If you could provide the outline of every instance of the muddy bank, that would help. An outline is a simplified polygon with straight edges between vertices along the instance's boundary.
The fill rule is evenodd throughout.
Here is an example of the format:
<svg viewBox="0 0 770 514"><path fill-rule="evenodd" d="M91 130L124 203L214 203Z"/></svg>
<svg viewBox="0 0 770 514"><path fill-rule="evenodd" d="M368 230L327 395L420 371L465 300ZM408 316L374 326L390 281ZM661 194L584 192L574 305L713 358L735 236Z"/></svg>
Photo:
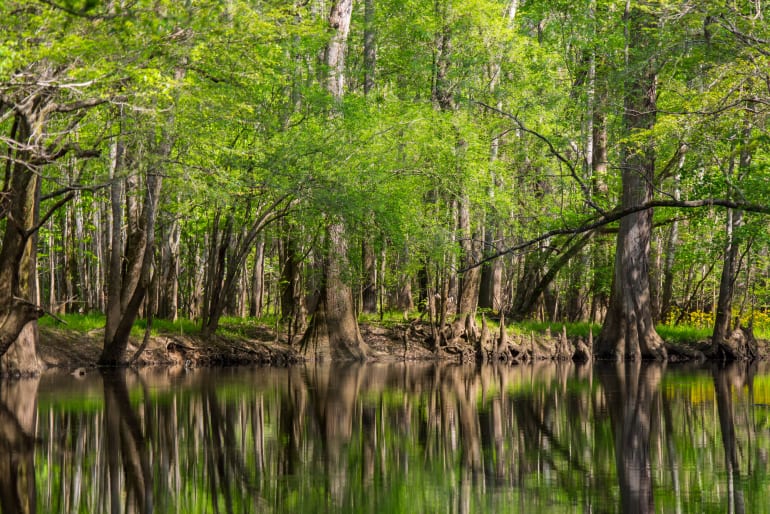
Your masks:
<svg viewBox="0 0 770 514"><path fill-rule="evenodd" d="M478 339L469 341L466 337L456 337L435 351L428 325L413 323L388 327L373 325L361 325L361 333L368 346L368 358L375 361L426 360L476 361L512 364L538 361L561 360L590 361L592 357L592 338L567 337L566 333L553 334L549 332L524 335L507 335L503 340L497 335L481 334ZM311 347L304 350L288 345L285 338L277 337L272 329L265 327L254 327L238 336L217 335L205 339L197 335L175 334L160 334L152 337L146 349L136 362L135 366L185 366L189 367L255 365L286 366L297 362L328 359L328 351ZM102 345L103 331L97 330L82 334L60 328L42 327L40 331L38 354L46 368L57 368L67 370L96 367ZM722 360L720 355L714 355L708 340L683 344L666 344L670 361L701 361L711 359ZM748 344L736 333L731 342L748 349L747 358L761 360L770 357L770 341L755 340ZM133 338L126 355L132 356L141 341Z"/></svg>

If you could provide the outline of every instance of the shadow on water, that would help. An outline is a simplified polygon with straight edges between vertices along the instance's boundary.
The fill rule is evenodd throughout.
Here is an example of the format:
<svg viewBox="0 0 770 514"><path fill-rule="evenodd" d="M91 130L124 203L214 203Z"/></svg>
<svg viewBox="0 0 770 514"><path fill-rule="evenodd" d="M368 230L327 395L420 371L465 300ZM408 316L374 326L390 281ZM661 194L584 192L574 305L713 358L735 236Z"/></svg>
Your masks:
<svg viewBox="0 0 770 514"><path fill-rule="evenodd" d="M770 434L770 374L740 366L686 369L637 362L589 367L548 363L516 367L480 367L429 363L352 366L314 366L274 369L121 372L89 376L79 382L67 376L44 376L43 380L0 384L0 504L3 512L222 513L291 512L689 512L765 512Z"/></svg>

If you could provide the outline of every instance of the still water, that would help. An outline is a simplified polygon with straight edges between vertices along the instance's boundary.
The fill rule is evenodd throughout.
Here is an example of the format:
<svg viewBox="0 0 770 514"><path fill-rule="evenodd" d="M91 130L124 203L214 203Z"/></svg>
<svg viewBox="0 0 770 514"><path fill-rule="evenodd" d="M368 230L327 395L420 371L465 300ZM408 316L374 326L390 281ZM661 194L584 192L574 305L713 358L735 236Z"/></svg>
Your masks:
<svg viewBox="0 0 770 514"><path fill-rule="evenodd" d="M0 504L2 512L111 513L372 512L546 512L550 513L649 512L770 512L770 369L743 366L687 368L634 363L579 367L560 363L498 368L436 364L386 364L331 368L130 371L77 378L66 375L46 375L41 380L0 383Z"/></svg>

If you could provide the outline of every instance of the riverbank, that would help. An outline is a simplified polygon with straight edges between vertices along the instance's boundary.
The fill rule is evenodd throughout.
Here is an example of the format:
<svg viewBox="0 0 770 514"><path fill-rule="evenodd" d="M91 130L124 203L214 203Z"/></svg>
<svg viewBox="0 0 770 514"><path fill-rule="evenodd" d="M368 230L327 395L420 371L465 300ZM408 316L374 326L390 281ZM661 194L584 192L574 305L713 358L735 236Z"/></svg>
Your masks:
<svg viewBox="0 0 770 514"><path fill-rule="evenodd" d="M395 325L361 324L362 336L368 347L368 357L375 361L450 360L469 361L477 359L511 364L535 361L560 360L590 361L592 352L592 338L562 332L554 335L548 330L538 333L508 335L503 345L499 345L499 338L488 337L481 345L468 343L465 339L455 338L437 352L433 352L429 328L426 324L413 323ZM138 366L177 366L196 367L252 365L284 366L308 360L329 358L323 350L311 347L305 353L296 346L289 346L285 337L277 337L273 328L262 325L256 325L236 331L225 331L226 335L217 335L205 338L196 334L157 333L151 337L146 348L134 364ZM82 370L96 367L102 345L103 329L80 332L61 326L42 326L40 330L38 354L46 369ZM707 340L670 342L666 344L670 361L700 361L716 358ZM755 341L755 359L767 359L770 354L770 342L760 339ZM132 356L141 343L141 338L133 337L127 355ZM739 346L746 342L735 341Z"/></svg>

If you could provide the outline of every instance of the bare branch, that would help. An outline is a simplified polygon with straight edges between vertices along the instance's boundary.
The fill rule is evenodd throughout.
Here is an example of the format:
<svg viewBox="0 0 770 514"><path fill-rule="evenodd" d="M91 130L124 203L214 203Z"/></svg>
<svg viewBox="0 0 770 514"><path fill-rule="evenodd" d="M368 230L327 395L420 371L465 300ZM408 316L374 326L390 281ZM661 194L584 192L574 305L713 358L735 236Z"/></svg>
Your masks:
<svg viewBox="0 0 770 514"><path fill-rule="evenodd" d="M42 196L40 202L52 199L67 193L82 191L95 192L110 186L113 181L107 181L109 182L87 186L78 184L66 186L57 190Z"/></svg>
<svg viewBox="0 0 770 514"><path fill-rule="evenodd" d="M596 211L600 214L605 214L604 210L592 200L590 189L579 176L575 167L564 155L559 152L548 137L540 133L525 126L523 122L515 115L502 110L479 101L472 100L472 102L486 109L497 113L514 121L520 130L532 135L543 142L548 146L550 153L568 168L572 177L578 184L583 194L585 202Z"/></svg>
<svg viewBox="0 0 770 514"><path fill-rule="evenodd" d="M27 238L36 232L52 217L55 212L69 201L74 197L74 191L66 195L53 205L49 209L40 219L36 225L25 231L24 237Z"/></svg>
<svg viewBox="0 0 770 514"><path fill-rule="evenodd" d="M536 237L499 251L465 268L458 270L459 274L465 272L505 255L524 249L555 236L581 234L604 226L619 220L626 216L639 212L655 208L685 208L722 207L763 214L770 214L770 206L715 198L697 200L655 200L623 209L617 208L598 217L591 218L576 227L565 227L548 231Z"/></svg>

